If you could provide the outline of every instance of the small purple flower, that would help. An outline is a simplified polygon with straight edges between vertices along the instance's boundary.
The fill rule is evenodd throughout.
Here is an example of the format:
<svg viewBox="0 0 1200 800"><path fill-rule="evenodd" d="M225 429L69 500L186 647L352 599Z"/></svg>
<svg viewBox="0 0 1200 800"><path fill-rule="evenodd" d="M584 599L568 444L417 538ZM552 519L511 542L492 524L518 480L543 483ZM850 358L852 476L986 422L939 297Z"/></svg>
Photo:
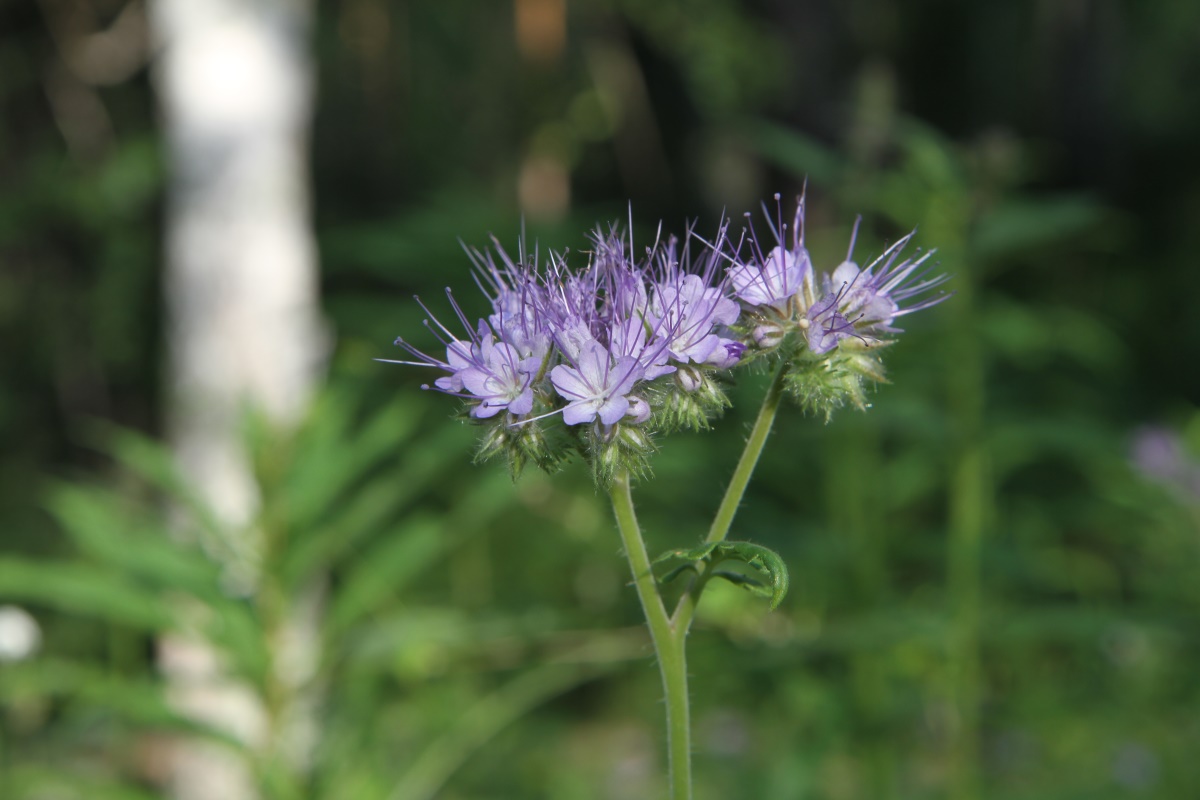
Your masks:
<svg viewBox="0 0 1200 800"><path fill-rule="evenodd" d="M787 230L781 219L772 223L767 215L777 244L765 255L752 229L750 243L753 254L749 263L743 263L738 259L728 272L735 297L750 306L772 306L782 311L794 297L804 306L811 300L813 276L813 264L803 241L804 231L804 198L800 197L793 222L791 248L786 247ZM777 205L781 198L776 194Z"/></svg>
<svg viewBox="0 0 1200 800"><path fill-rule="evenodd" d="M722 339L719 347L710 357L707 363L718 369L728 369L738 364L747 349L746 344L740 341L729 339Z"/></svg>
<svg viewBox="0 0 1200 800"><path fill-rule="evenodd" d="M455 375L466 390L482 401L471 409L471 416L480 419L491 417L503 410L518 416L527 415L533 408L533 395L531 384L531 375L520 368L521 358L515 347L506 343L496 343L490 334L481 341L479 358Z"/></svg>
<svg viewBox="0 0 1200 800"><path fill-rule="evenodd" d="M574 366L558 365L550 373L550 380L559 394L569 402L563 410L563 419L568 426L594 421L597 417L606 425L612 425L623 418L632 405L628 395L644 373L636 358L624 356L614 359L605 347L593 340L584 344L574 360Z"/></svg>
<svg viewBox="0 0 1200 800"><path fill-rule="evenodd" d="M901 330L892 326L895 318L931 307L947 299L949 295L943 293L903 306L904 302L945 283L949 278L945 275L929 277L930 270L924 263L936 252L931 250L914 259L897 260L905 247L915 235L915 231L899 239L865 269L861 269L851 259L858 228L857 221L847 257L825 281L826 290L840 294L839 311L853 322L855 328L861 335L870 336L880 333L895 333Z"/></svg>
<svg viewBox="0 0 1200 800"><path fill-rule="evenodd" d="M646 422L650 417L652 413L652 406L643 398L636 395L628 395L629 405L625 418L634 424L640 424Z"/></svg>
<svg viewBox="0 0 1200 800"><path fill-rule="evenodd" d="M650 308L655 330L665 339L670 357L681 363L705 363L715 358L718 362L728 360L729 354L725 347L729 341L712 332L716 325L732 325L740 315L737 304L724 296L721 288L708 286L699 275L687 274L672 283L657 286Z"/></svg>
<svg viewBox="0 0 1200 800"><path fill-rule="evenodd" d="M417 350L399 338L395 343L404 347L421 361L387 361L418 366L433 366L451 374L434 380L433 387L440 391L480 402L471 408L470 415L478 419L489 418L504 410L518 416L527 414L533 409L532 372L522 368L522 360L516 348L509 344L497 341L485 322L481 320L479 329L469 342L451 338L446 345L446 361L440 361Z"/></svg>
<svg viewBox="0 0 1200 800"><path fill-rule="evenodd" d="M652 380L675 371L676 367L667 363L671 355L666 343L657 338L651 340L647 331L647 324L641 316L635 316L624 319L614 320L608 334L610 350L615 357L630 356L636 359L643 370L643 380Z"/></svg>
<svg viewBox="0 0 1200 800"><path fill-rule="evenodd" d="M854 325L838 310L840 295L831 293L809 307L801 326L804 330L806 341L810 350L817 355L823 355L836 347L840 341L855 334Z"/></svg>
<svg viewBox="0 0 1200 800"><path fill-rule="evenodd" d="M383 360L392 363L434 367L451 374L436 379L431 387L427 384L421 388L433 388L474 403L469 412L474 419L486 419L505 411L519 417L530 413L533 406L533 379L549 354L550 343L548 335L542 331L535 311L522 305L519 297L528 296L512 290L506 280L506 274L497 269L489 258L483 265L497 293L493 300L494 314L487 320L479 320L476 328L466 340L455 337L421 302L417 301L429 316L424 322L445 343L446 361L427 355L400 338L394 343L406 348L418 361ZM470 329L466 318L450 291L446 290L450 305L464 328ZM506 335L513 340L505 342Z"/></svg>
<svg viewBox="0 0 1200 800"><path fill-rule="evenodd" d="M575 316L566 316L559 323L554 333L554 341L560 352L567 360L572 361L576 360L583 349L589 343L596 340L587 321Z"/></svg>
<svg viewBox="0 0 1200 800"><path fill-rule="evenodd" d="M739 265L730 269L729 276L736 297L751 306L771 305L781 307L800 290L806 276L811 275L812 266L806 250L801 247L795 252L785 250L781 247L774 247L767 256L747 265Z"/></svg>
<svg viewBox="0 0 1200 800"><path fill-rule="evenodd" d="M436 379L434 383L437 388L448 393L461 393L464 389L463 381L461 376L463 371L471 367L481 356L480 348L470 342L453 340L446 347L447 357L446 362L432 364L453 373L449 376ZM403 345L402 341L398 339L395 343Z"/></svg>
<svg viewBox="0 0 1200 800"><path fill-rule="evenodd" d="M487 323L500 339L518 350L523 371L535 373L539 370L551 347L551 323L544 313L546 289L535 259L529 263L515 263L496 242L495 250L502 263L498 266L492 254L469 249L467 251L476 268L477 282L492 301L493 313L487 318ZM467 327L466 320L455 306L461 322Z"/></svg>
<svg viewBox="0 0 1200 800"><path fill-rule="evenodd" d="M900 261L900 255L914 234L903 237L863 270L851 259L861 219L856 221L846 259L829 274L817 275L803 242L804 198L799 198L789 247L786 227L780 221L770 222L776 245L765 258L754 232L750 230L751 259L743 263L736 252L728 258L734 263L728 270L734 296L746 306L751 339L763 350L780 346L792 331L803 331L804 342L815 356L828 353L852 336L868 344L886 334L900 332L893 324L898 317L933 306L949 296L945 294L917 298L948 280L944 274L932 277L926 263L934 251Z"/></svg>

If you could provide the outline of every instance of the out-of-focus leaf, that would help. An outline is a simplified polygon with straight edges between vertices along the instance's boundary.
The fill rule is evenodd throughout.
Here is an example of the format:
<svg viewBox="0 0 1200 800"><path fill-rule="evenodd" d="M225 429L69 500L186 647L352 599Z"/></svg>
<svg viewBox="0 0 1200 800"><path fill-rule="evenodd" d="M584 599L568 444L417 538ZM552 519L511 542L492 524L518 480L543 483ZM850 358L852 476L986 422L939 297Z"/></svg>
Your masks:
<svg viewBox="0 0 1200 800"><path fill-rule="evenodd" d="M793 129L765 122L755 122L746 126L746 134L750 142L764 158L800 178L808 178L814 185L830 185L835 183L845 171L844 161L839 154L812 138Z"/></svg>
<svg viewBox="0 0 1200 800"><path fill-rule="evenodd" d="M973 240L974 249L981 258L992 259L1044 246L1083 235L1095 229L1103 221L1104 209L1096 200L1086 196L1061 196L1042 198L1024 198L1011 200L982 216L977 225Z"/></svg>
<svg viewBox="0 0 1200 800"><path fill-rule="evenodd" d="M533 708L579 684L617 668L617 663L599 664L554 665L531 670L518 676L465 711L450 730L431 742L408 768L389 796L389 800L424 800L435 797L445 782L471 754L513 721Z"/></svg>
<svg viewBox="0 0 1200 800"><path fill-rule="evenodd" d="M397 597L409 581L430 567L455 541L447 541L446 528L433 518L419 518L408 521L390 537L385 538L362 554L346 571L344 586L337 594L329 610L328 623L333 628L343 628L377 607L382 601Z"/></svg>
<svg viewBox="0 0 1200 800"><path fill-rule="evenodd" d="M357 674L377 670L419 680L427 679L431 672L439 671L456 653L468 650L475 653L488 640L500 635L517 636L531 633L508 625L501 631L492 630L487 621L481 621L454 609L438 607L405 607L397 610L379 611L376 616L358 626L343 640L344 644L338 655Z"/></svg>
<svg viewBox="0 0 1200 800"><path fill-rule="evenodd" d="M988 436L989 450L993 458L993 467L999 477L1039 459L1049 457L1064 457L1070 462L1077 463L1082 469L1099 461L1110 460L1121 455L1113 446L1111 438L1105 430L1091 422L1063 417L1056 418L1042 416L1022 419L998 421L994 422Z"/></svg>
<svg viewBox="0 0 1200 800"><path fill-rule="evenodd" d="M1160 620L1141 620L1127 609L1116 607L1067 606L1059 604L1042 603L1035 606L998 609L994 617L983 627L985 641L999 645L1021 645L1035 643L1069 643L1098 644L1100 637L1118 627L1136 624L1138 628L1157 638L1169 639L1177 636Z"/></svg>
<svg viewBox="0 0 1200 800"><path fill-rule="evenodd" d="M173 622L158 593L104 569L77 563L29 560L12 557L0 558L0 596L34 602L63 611L148 630L161 630L171 627Z"/></svg>
<svg viewBox="0 0 1200 800"><path fill-rule="evenodd" d="M230 602L206 609L210 613L204 633L215 643L224 648L231 658L234 670L255 685L260 687L265 686L270 663L268 634L257 616L248 604Z"/></svg>
<svg viewBox="0 0 1200 800"><path fill-rule="evenodd" d="M329 516L323 517L313 530L306 531L283 557L282 569L288 583L300 581L314 569L337 560L346 553L354 551L363 541L397 518L398 514L412 499L438 480L449 465L466 457L466 452L458 446L462 439L462 432L450 426L430 437L408 447L405 451L406 458L394 474L374 480L345 500L344 504L329 510Z"/></svg>
<svg viewBox="0 0 1200 800"><path fill-rule="evenodd" d="M511 214L477 194L448 191L397 219L327 228L321 237L322 261L333 274L351 270L409 285L415 272L421 275L445 275L445 269L414 269L417 265L444 264L460 264L464 281L469 280L470 262L463 253L459 241L464 237L475 244L471 231L501 230L503 225L511 225Z"/></svg>
<svg viewBox="0 0 1200 800"><path fill-rule="evenodd" d="M316 415L323 420L314 435L302 438L287 483L289 522L300 528L311 526L320 517L336 510L336 503L347 488L361 484L363 474L375 467L381 459L400 452L422 418L423 406L415 402L396 401L377 414L354 435L349 431L349 417L354 411L350 403L335 396L323 402Z"/></svg>
<svg viewBox="0 0 1200 800"><path fill-rule="evenodd" d="M144 521L128 510L115 507L118 501L110 494L100 490L62 484L53 494L49 506L65 530L85 553L127 575L154 585L185 590L212 602L221 600L219 585L219 568L198 549L172 540L164 530L138 530Z"/></svg>
<svg viewBox="0 0 1200 800"><path fill-rule="evenodd" d="M224 535L224 529L207 505L180 474L171 452L160 443L129 430L97 425L97 429L104 447L117 461L161 491L172 501L186 508L192 519L207 536L218 539Z"/></svg>
<svg viewBox="0 0 1200 800"><path fill-rule="evenodd" d="M904 153L905 158L901 171L907 179L916 181L926 191L957 194L966 190L967 177L955 143L939 130L914 117L904 117L897 120L898 142ZM899 219L903 217L898 207L893 207L893 215ZM883 188L884 194L896 185L891 183ZM894 196L890 200L900 200Z"/></svg>
<svg viewBox="0 0 1200 800"><path fill-rule="evenodd" d="M426 517L413 517L402 523L393 533L384 535L379 542L363 553L350 565L344 576L345 585L337 594L329 611L328 620L333 629L351 625L360 617L376 608L389 597L394 597L422 572L432 567L438 559L460 546L471 536L483 532L488 519L511 503L511 480L500 470L490 470L458 502L453 512L441 521Z"/></svg>
<svg viewBox="0 0 1200 800"><path fill-rule="evenodd" d="M138 788L128 783L104 780L79 771L64 770L60 764L35 765L31 764L17 764L7 768L4 777L5 800L163 800L163 795Z"/></svg>
<svg viewBox="0 0 1200 800"><path fill-rule="evenodd" d="M1129 359L1128 349L1119 336L1093 316L1072 307L1041 307L998 301L990 304L979 317L981 330L989 347L995 352L1027 366L1036 366L1054 357L1066 357L1099 373L1103 373Z"/></svg>
<svg viewBox="0 0 1200 800"><path fill-rule="evenodd" d="M82 663L42 658L35 662L7 666L0 674L0 698L10 701L15 698L44 697L58 697L86 708L99 708L111 713L122 722L195 735L236 748L243 747L236 739L177 712L166 700L163 685L156 681L129 675L119 675Z"/></svg>

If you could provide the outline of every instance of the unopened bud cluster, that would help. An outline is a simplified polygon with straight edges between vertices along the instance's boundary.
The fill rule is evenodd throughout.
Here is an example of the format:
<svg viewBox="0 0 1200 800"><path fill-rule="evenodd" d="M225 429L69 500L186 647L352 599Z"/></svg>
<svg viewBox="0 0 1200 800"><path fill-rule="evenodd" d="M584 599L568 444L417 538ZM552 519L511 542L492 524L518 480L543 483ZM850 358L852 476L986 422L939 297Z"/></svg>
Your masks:
<svg viewBox="0 0 1200 800"><path fill-rule="evenodd" d="M877 352L896 333L895 318L940 302L944 294L906 302L944 282L945 276L929 277L923 266L930 253L914 259L899 259L912 234L896 242L864 270L848 258L828 274L817 274L804 244L802 199L790 229L780 221L772 225L774 245L765 251L751 228L733 243L724 224L710 243L690 233L682 246L673 236L636 257L631 240L616 229L593 234L587 264L578 270L568 265L566 254L551 255L546 264L524 257L514 260L496 243L491 252L468 250L493 311L472 325L447 289L457 331L430 317L426 324L443 343L445 358L427 355L402 339L395 340L417 359L394 362L435 368L446 374L425 387L463 398L467 418L487 427L479 452L480 458L505 457L515 474L530 461L548 470L572 453L581 453L591 465L598 482L606 485L616 472L644 473L658 434L682 428L702 429L729 404L722 386L731 368L764 357L786 364L788 393L808 410L829 416L840 405L866 406L864 382L884 379Z"/></svg>

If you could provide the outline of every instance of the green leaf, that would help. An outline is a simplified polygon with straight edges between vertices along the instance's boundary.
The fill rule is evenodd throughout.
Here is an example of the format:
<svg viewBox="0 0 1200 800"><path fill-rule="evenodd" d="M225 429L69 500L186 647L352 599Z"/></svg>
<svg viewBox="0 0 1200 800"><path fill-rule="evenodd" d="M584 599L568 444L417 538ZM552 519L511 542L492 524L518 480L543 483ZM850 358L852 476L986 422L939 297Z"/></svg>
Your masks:
<svg viewBox="0 0 1200 800"><path fill-rule="evenodd" d="M121 507L121 503L106 491L63 484L54 492L49 503L50 510L78 546L90 557L126 575L160 587L186 590L210 602L220 602L219 569L198 547L172 539L161 525L134 510Z"/></svg>
<svg viewBox="0 0 1200 800"><path fill-rule="evenodd" d="M975 248L984 258L999 258L1077 238L1096 230L1105 218L1103 206L1088 196L1061 195L1047 198L1014 200L995 208L979 220L974 241Z"/></svg>
<svg viewBox="0 0 1200 800"><path fill-rule="evenodd" d="M94 427L97 444L121 464L187 510L192 521L208 536L218 540L225 535L225 530L208 505L179 471L173 453L164 445L138 433L97 422Z"/></svg>
<svg viewBox="0 0 1200 800"><path fill-rule="evenodd" d="M725 542L708 543L693 549L680 549L669 551L655 560L654 565L680 561L684 562L658 580L662 583L669 582L685 571L691 570L705 578L720 577L769 600L771 610L776 609L788 591L789 581L786 565L778 554L766 547L748 542ZM750 575L716 568L726 562L734 562L744 564L757 574Z"/></svg>
<svg viewBox="0 0 1200 800"><path fill-rule="evenodd" d="M364 542L402 517L406 508L423 492L439 480L450 465L465 462L466 450L457 445L462 439L462 432L456 425L447 427L402 450L405 459L388 476L388 480L378 479L367 482L324 512L329 518L313 520L311 529L306 531L283 557L282 573L289 584L301 583L313 570L356 552Z"/></svg>
<svg viewBox="0 0 1200 800"><path fill-rule="evenodd" d="M384 538L362 554L358 561L349 566L346 584L337 594L329 611L328 624L336 630L349 625L387 600L397 598L410 581L422 573L444 553L447 545L445 529L436 518L413 518L392 536Z"/></svg>
<svg viewBox="0 0 1200 800"><path fill-rule="evenodd" d="M406 766L403 776L388 796L389 800L428 800L440 796L442 787L467 759L505 728L543 703L586 682L613 670L614 664L555 664L541 667L520 674L457 715L454 725L429 743L417 758Z"/></svg>
<svg viewBox="0 0 1200 800"><path fill-rule="evenodd" d="M8 800L42 800L47 797L59 800L162 800L163 795L138 788L131 779L126 783L117 778L110 779L82 774L80 770L64 770L61 764L18 764L8 769L5 778L6 793L4 797Z"/></svg>
<svg viewBox="0 0 1200 800"><path fill-rule="evenodd" d="M207 610L214 613L206 622L204 633L209 640L223 649L231 657L231 669L257 687L264 687L267 683L271 657L268 641L269 636L253 606L248 602L233 602L210 606Z"/></svg>
<svg viewBox="0 0 1200 800"><path fill-rule="evenodd" d="M307 529L315 526L330 509L337 508L344 495L363 482L363 477L381 461L403 451L423 416L424 408L413 402L396 402L377 413L357 431L353 430L354 420L361 412L360 405L345 398L344 393L331 392L323 396L307 428L301 435L286 486L289 522L294 527Z"/></svg>
<svg viewBox="0 0 1200 800"><path fill-rule="evenodd" d="M158 593L132 583L127 578L114 574L109 570L78 564L7 557L0 559L0 596L33 601L62 611L100 618L141 629L160 630L172 627L172 619L164 609Z"/></svg>
<svg viewBox="0 0 1200 800"><path fill-rule="evenodd" d="M844 159L835 151L827 147L815 139L791 128L764 122L754 122L746 126L745 132L752 147L768 161L773 163L793 175L806 178L816 185L835 185L846 170Z"/></svg>
<svg viewBox="0 0 1200 800"><path fill-rule="evenodd" d="M16 698L61 698L67 702L66 708L92 713L100 709L115 720L137 729L146 727L200 737L211 743L223 745L239 751L244 747L235 737L179 712L167 701L165 683L157 679L113 673L104 668L52 658L41 658L34 662L8 666L0 675L0 701L9 702Z"/></svg>

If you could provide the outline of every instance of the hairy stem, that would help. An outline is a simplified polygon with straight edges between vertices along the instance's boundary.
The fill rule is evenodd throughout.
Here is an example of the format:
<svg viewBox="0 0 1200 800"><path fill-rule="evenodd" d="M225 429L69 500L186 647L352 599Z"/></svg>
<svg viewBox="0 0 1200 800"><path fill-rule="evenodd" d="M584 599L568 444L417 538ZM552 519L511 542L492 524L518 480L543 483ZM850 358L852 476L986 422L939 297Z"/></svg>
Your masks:
<svg viewBox="0 0 1200 800"><path fill-rule="evenodd" d="M736 467L705 541L709 543L721 541L725 539L770 432L782 397L783 385L787 365L783 364L779 368L765 396L741 457Z"/></svg>
<svg viewBox="0 0 1200 800"><path fill-rule="evenodd" d="M628 473L620 473L610 487L610 495L619 530L633 575L635 585L650 631L665 692L667 713L668 752L670 769L671 800L691 800L690 725L685 648L686 630L673 625L661 598L634 509Z"/></svg>
<svg viewBox="0 0 1200 800"><path fill-rule="evenodd" d="M782 363L777 371L767 391L742 453L706 538L705 543L722 542L727 536L733 520L769 435L782 397L787 365ZM686 637L705 580L697 579L681 597L672 618L673 627Z"/></svg>

